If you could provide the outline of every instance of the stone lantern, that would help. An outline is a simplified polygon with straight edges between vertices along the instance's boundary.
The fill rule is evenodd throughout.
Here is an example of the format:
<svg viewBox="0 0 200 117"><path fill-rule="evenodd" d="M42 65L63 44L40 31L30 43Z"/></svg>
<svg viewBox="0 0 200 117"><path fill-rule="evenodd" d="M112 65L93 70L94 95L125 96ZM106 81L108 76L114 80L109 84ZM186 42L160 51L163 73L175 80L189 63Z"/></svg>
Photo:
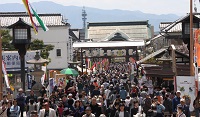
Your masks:
<svg viewBox="0 0 200 117"><path fill-rule="evenodd" d="M36 51L36 55L35 55L34 59L30 60L25 63L30 64L34 64L34 71L30 73L32 74L30 75L33 75L36 82L35 85L33 85L32 89L35 93L36 95L40 95L39 91L43 86L41 83L41 78L44 74L44 71L42 69L42 65L49 62L48 60L44 59L41 58L38 51L37 53Z"/></svg>

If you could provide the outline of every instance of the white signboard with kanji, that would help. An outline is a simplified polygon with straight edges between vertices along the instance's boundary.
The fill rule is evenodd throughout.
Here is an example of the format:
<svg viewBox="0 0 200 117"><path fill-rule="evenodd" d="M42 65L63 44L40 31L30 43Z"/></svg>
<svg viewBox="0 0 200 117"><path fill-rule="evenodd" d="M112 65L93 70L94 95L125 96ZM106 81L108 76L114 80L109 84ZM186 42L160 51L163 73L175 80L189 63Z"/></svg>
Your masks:
<svg viewBox="0 0 200 117"><path fill-rule="evenodd" d="M3 51L2 54L2 59L5 63L6 64L6 68L20 68L21 63L20 62L20 57L18 53L18 51ZM26 64L26 61L34 59L34 57L36 53L36 51L27 51L26 55L25 56L25 67L33 66L30 64Z"/></svg>
<svg viewBox="0 0 200 117"><path fill-rule="evenodd" d="M194 76L176 76L176 80L177 90L181 91L181 97L189 97L190 99L190 111L193 111L194 107L193 109L193 102L195 98L196 88L195 84L195 80Z"/></svg>

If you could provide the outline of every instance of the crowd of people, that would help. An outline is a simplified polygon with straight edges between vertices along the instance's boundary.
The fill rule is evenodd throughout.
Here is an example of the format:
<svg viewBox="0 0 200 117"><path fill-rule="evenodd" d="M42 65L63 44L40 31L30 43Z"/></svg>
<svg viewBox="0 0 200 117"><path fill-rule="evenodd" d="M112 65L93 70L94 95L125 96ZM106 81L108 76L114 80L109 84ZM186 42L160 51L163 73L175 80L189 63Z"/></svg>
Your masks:
<svg viewBox="0 0 200 117"><path fill-rule="evenodd" d="M136 75L132 80L129 75L130 74L123 73L118 70L113 64L108 70L103 72L90 75L84 75L80 76L75 79L69 79L69 80L65 88L59 86L55 86L50 96L48 92L44 86L40 91L41 96L36 96L32 89L29 94L24 94L22 89L20 88L18 93L16 97L14 97L8 91L8 94L3 96L3 100L1 100L0 105L0 117L21 117L25 116L24 113L26 113L26 117L92 117L156 117L162 117L166 116L171 117L171 116L178 117L190 117L190 112L189 107L191 103L186 97L180 97L181 93L180 91L175 91L177 92L170 91L168 87L154 87L152 93L149 93L149 91L152 87L148 87L143 83L139 83ZM199 117L200 101L200 92L194 101L193 104L196 113L196 117Z"/></svg>

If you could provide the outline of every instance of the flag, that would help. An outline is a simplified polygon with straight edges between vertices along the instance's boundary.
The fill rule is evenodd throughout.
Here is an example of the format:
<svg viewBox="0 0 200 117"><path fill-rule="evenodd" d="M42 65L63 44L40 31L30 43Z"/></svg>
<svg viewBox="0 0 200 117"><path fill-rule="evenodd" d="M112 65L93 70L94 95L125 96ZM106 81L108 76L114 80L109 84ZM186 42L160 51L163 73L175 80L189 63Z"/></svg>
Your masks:
<svg viewBox="0 0 200 117"><path fill-rule="evenodd" d="M32 15L29 8L28 1L29 0L22 0L25 7L27 11L31 21L31 23L35 33L36 35L38 33L38 29L36 25L33 20Z"/></svg>
<svg viewBox="0 0 200 117"><path fill-rule="evenodd" d="M5 65L4 61L2 61L2 69L4 76L4 78L6 83L6 87L9 88L10 88L9 82L6 69L6 63Z"/></svg>
<svg viewBox="0 0 200 117"><path fill-rule="evenodd" d="M49 78L49 90L50 94L51 94L56 84L55 83L55 79L53 78Z"/></svg>
<svg viewBox="0 0 200 117"><path fill-rule="evenodd" d="M92 70L96 67L96 63L94 63L90 69Z"/></svg>
<svg viewBox="0 0 200 117"><path fill-rule="evenodd" d="M93 67L92 66L92 61L90 59L89 64L89 68Z"/></svg>
<svg viewBox="0 0 200 117"><path fill-rule="evenodd" d="M40 25L44 31L48 31L49 29L48 28L44 23L36 12L30 4L29 4L31 8L33 13Z"/></svg>
<svg viewBox="0 0 200 117"><path fill-rule="evenodd" d="M196 29L194 33L195 37L193 38L195 38L194 45L194 49L195 47L194 52L194 58L195 58L194 62L197 63L197 66L200 67L200 31L198 28L197 31Z"/></svg>
<svg viewBox="0 0 200 117"><path fill-rule="evenodd" d="M28 74L27 75L27 79L28 85L28 89L31 89L32 87L32 75Z"/></svg>

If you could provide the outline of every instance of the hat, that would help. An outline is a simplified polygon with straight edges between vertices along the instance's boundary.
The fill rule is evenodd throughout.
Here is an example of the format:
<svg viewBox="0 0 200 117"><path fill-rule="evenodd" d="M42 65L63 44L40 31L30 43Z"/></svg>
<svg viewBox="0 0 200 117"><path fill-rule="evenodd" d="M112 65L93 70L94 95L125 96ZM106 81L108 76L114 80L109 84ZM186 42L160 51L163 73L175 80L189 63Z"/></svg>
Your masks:
<svg viewBox="0 0 200 117"><path fill-rule="evenodd" d="M68 95L69 96L73 96L70 92Z"/></svg>
<svg viewBox="0 0 200 117"><path fill-rule="evenodd" d="M21 92L24 90L21 88L20 87L18 91Z"/></svg>
<svg viewBox="0 0 200 117"><path fill-rule="evenodd" d="M180 89L179 91L178 89L176 93L181 93Z"/></svg>
<svg viewBox="0 0 200 117"><path fill-rule="evenodd" d="M185 102L185 100L186 99L182 98L181 97L180 102Z"/></svg>
<svg viewBox="0 0 200 117"><path fill-rule="evenodd" d="M91 107L88 107L84 110L87 111L89 111L87 110L91 111Z"/></svg>

